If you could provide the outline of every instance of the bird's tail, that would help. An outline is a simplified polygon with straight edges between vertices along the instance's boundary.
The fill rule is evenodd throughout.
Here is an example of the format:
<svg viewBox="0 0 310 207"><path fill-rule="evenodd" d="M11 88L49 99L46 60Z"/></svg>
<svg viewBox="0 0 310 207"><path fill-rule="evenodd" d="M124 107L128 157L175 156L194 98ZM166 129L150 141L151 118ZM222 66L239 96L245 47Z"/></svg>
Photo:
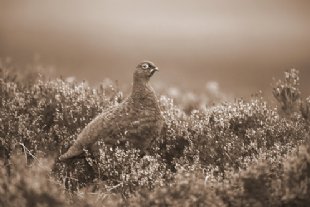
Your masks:
<svg viewBox="0 0 310 207"><path fill-rule="evenodd" d="M83 147L79 144L73 144L75 145L71 146L67 152L59 157L60 162L61 161L64 161L71 158L75 157L83 153Z"/></svg>

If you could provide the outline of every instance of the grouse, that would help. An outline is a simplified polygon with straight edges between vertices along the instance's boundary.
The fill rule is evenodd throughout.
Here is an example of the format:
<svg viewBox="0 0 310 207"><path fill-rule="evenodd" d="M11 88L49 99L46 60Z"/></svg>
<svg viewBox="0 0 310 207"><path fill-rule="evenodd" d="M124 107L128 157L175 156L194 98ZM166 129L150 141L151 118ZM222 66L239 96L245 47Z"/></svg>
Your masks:
<svg viewBox="0 0 310 207"><path fill-rule="evenodd" d="M82 154L84 149L91 148L96 145L97 140L102 140L107 145L115 145L120 138L120 135L130 142L134 147L142 150L142 151L146 150L154 139L159 136L163 127L164 121L160 108L158 100L153 89L149 84L149 80L158 69L151 61L143 61L142 63L138 64L133 75L133 84L131 93L122 103L103 112L99 115L86 126L78 136L77 139L67 152L59 157L59 161L64 161Z"/></svg>

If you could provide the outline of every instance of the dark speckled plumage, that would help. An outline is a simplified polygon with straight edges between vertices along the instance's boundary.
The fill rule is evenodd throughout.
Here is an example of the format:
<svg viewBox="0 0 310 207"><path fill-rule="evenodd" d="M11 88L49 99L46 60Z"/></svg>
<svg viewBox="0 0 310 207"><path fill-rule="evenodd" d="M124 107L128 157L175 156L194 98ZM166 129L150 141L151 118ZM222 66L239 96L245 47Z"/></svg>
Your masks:
<svg viewBox="0 0 310 207"><path fill-rule="evenodd" d="M70 147L68 151L59 158L62 161L79 155L83 153L83 149L95 145L98 140L102 140L105 144L112 145L118 141L118 135L122 135L137 148L144 150L150 145L151 141L159 135L162 129L164 121L163 117L162 117L158 101L154 91L148 82L150 78L158 69L152 62L144 61L138 65L133 77L133 86L131 94L123 102L116 106L105 111L99 115L85 127L79 135L75 143Z"/></svg>

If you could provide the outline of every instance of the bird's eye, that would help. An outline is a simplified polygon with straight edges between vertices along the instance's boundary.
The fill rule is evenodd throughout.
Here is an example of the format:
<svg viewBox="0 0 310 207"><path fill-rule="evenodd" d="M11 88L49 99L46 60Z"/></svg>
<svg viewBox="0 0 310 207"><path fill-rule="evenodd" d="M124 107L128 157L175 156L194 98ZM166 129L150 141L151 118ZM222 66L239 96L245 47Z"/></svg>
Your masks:
<svg viewBox="0 0 310 207"><path fill-rule="evenodd" d="M141 67L143 68L141 69L146 69L150 66L146 63L145 63L144 64L143 63Z"/></svg>

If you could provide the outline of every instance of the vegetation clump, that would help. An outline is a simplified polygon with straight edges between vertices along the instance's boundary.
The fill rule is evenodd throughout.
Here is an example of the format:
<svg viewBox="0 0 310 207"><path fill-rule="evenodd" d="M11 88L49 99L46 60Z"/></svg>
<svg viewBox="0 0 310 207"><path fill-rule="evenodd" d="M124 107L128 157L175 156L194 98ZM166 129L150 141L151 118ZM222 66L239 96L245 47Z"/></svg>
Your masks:
<svg viewBox="0 0 310 207"><path fill-rule="evenodd" d="M309 114L310 102L308 98L302 102L299 87L299 74L296 69L285 73L285 79L277 82L273 89L273 94L278 102L280 110L272 106L259 96L246 100L239 99L233 102L226 102L201 110L186 111L174 103L173 99L166 96L160 96L160 106L166 122L163 131L151 145L150 155L143 156L139 150L131 147L128 143L108 147L103 142L99 142L100 148L99 156L95 157L87 151L84 156L65 162L59 162L58 158L74 141L85 125L106 108L119 104L123 99L123 94L111 83L93 88L84 83L68 82L62 79L47 80L36 73L29 82L19 74L2 65L0 76L0 195L0 206L177 206L181 204L185 206L305 206L309 204L310 192L310 173Z"/></svg>

